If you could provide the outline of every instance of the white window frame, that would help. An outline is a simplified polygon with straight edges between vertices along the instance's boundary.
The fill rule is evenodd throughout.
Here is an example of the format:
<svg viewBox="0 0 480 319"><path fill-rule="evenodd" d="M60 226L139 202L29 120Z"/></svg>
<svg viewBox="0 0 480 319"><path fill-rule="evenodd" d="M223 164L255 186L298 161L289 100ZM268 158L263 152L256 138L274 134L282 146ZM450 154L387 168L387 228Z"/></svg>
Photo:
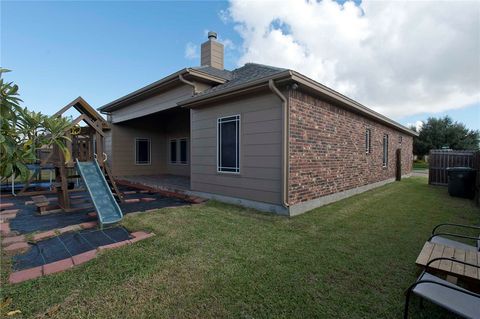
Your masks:
<svg viewBox="0 0 480 319"><path fill-rule="evenodd" d="M149 138L136 137L135 140L135 152L134 157L135 165L151 165L151 150L152 152L151 145L151 139ZM138 149L138 144L137 142L141 140L144 141L148 141L148 155L149 153L148 163L138 163L137 159Z"/></svg>
<svg viewBox="0 0 480 319"><path fill-rule="evenodd" d="M180 137L178 138L171 138L169 139L168 148L168 163L172 165L189 165L189 138L187 137ZM185 164L181 162L181 157L180 142L181 140L185 140L187 145L186 146L186 150L187 156ZM177 161L172 163L171 158L171 142L175 140L176 146L176 155Z"/></svg>
<svg viewBox="0 0 480 319"><path fill-rule="evenodd" d="M382 145L382 167L384 167L384 168L388 166L389 154L389 136L388 134L384 134L383 136Z"/></svg>
<svg viewBox="0 0 480 319"><path fill-rule="evenodd" d="M371 154L371 130L370 128L366 128L365 133L365 150L366 154Z"/></svg>
<svg viewBox="0 0 480 319"><path fill-rule="evenodd" d="M241 114L236 114L234 115L225 116L218 118L217 117L216 134L217 138L216 143L216 159L217 173L225 174L229 174L240 175L240 169L241 147ZM219 150L221 139L219 127L221 123L227 123L231 121L221 121L224 119L229 118L233 118L234 116L235 120L230 120L236 122L238 131L237 138L236 142L238 147L236 147L236 162L235 171L225 171L221 169L226 167L219 166L220 156L220 150Z"/></svg>

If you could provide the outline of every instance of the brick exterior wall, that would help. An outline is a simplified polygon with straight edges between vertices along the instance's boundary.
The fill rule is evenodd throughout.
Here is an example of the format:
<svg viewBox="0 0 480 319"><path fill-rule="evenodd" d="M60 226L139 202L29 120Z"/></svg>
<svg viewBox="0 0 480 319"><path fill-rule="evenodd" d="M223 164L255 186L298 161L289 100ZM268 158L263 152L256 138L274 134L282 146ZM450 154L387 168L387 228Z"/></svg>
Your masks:
<svg viewBox="0 0 480 319"><path fill-rule="evenodd" d="M411 136L335 105L297 90L289 90L287 94L289 109L289 190L288 202L291 205L395 177L396 167L396 149L401 147L402 161L402 175L411 173L413 156L412 152L413 140ZM389 138L388 161L387 167L382 167L383 145L383 134L388 134ZM371 130L371 153L366 155L365 146L365 132L367 128ZM398 143L401 135L402 142Z"/></svg>

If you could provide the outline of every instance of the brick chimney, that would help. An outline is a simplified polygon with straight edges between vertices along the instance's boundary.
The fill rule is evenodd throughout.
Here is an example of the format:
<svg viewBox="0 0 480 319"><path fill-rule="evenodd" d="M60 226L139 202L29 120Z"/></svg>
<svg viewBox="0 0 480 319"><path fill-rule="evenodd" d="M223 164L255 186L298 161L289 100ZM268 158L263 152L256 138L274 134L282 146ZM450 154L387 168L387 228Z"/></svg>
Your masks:
<svg viewBox="0 0 480 319"><path fill-rule="evenodd" d="M201 66L210 66L219 69L224 70L224 48L223 44L217 41L217 32L208 32L208 40L201 45Z"/></svg>

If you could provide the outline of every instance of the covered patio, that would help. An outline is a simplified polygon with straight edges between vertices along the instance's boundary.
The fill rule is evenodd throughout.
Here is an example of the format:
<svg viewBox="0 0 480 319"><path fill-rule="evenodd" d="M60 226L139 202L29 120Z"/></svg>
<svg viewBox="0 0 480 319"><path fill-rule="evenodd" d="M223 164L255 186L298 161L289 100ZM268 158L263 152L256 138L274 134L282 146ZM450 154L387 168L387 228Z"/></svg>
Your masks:
<svg viewBox="0 0 480 319"><path fill-rule="evenodd" d="M155 175L145 175L125 176L121 176L117 178L120 183L126 183L153 188L159 190L170 192L185 194L190 191L190 177L170 174L159 174Z"/></svg>

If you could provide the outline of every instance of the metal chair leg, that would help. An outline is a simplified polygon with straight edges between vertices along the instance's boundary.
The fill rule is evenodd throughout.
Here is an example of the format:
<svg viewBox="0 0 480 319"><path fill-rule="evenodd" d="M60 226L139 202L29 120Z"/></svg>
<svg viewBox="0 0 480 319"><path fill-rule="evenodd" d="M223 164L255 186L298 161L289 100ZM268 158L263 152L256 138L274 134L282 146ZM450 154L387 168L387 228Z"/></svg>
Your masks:
<svg viewBox="0 0 480 319"><path fill-rule="evenodd" d="M410 302L411 289L408 289L407 294L406 292L406 297L404 309L404 319L408 319L409 302Z"/></svg>

